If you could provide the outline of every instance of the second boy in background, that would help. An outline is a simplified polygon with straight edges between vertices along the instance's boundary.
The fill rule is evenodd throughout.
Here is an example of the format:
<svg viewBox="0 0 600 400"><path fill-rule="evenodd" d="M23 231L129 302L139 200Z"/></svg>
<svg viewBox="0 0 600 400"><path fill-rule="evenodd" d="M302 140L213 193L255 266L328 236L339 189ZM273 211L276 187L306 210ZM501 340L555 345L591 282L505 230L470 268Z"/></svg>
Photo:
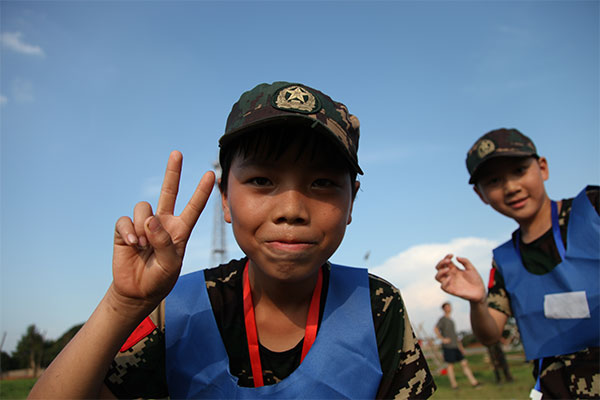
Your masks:
<svg viewBox="0 0 600 400"><path fill-rule="evenodd" d="M474 190L483 202L499 213L515 220L520 225L509 241L495 249L487 297L484 282L468 258L456 257L465 269L458 268L452 261L453 254L446 255L436 266L436 277L444 291L470 301L472 330L484 344L493 344L498 340L509 317L514 315L519 328L527 359L534 361L535 389L531 391L534 398L600 398L600 359L598 346L600 342L600 210L598 186L587 186L576 197L553 202L546 192L544 183L549 177L548 160L538 155L533 141L515 129L499 129L487 133L477 140L467 154L467 167Z"/></svg>

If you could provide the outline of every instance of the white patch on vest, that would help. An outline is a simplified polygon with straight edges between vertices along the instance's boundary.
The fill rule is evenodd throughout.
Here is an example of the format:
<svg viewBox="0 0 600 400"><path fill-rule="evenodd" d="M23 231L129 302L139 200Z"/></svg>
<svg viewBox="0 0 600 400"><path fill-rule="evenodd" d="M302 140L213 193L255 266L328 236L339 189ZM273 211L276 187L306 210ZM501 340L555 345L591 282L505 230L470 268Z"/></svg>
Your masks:
<svg viewBox="0 0 600 400"><path fill-rule="evenodd" d="M536 389L534 387L531 391L529 396L531 400L541 400L542 398L542 393Z"/></svg>
<svg viewBox="0 0 600 400"><path fill-rule="evenodd" d="M575 292L569 292L544 295L544 313L546 318L553 319L574 319L591 318L588 303L586 298L585 291L579 291Z"/></svg>

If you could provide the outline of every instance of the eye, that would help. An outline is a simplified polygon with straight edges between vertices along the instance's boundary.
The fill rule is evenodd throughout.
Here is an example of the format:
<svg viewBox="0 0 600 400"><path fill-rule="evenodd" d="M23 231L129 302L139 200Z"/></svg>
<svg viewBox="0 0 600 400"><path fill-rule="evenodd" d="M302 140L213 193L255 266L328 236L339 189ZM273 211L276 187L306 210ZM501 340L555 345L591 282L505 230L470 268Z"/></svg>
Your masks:
<svg viewBox="0 0 600 400"><path fill-rule="evenodd" d="M319 188L328 188L338 186L333 180L326 178L318 178L320 179L316 179L313 183L313 186Z"/></svg>
<svg viewBox="0 0 600 400"><path fill-rule="evenodd" d="M252 185L261 187L266 186L268 186L272 184L270 180L267 177L257 177L249 178L247 182Z"/></svg>
<svg viewBox="0 0 600 400"><path fill-rule="evenodd" d="M527 170L528 169L528 165L521 165L516 168L516 173L520 175L524 174Z"/></svg>
<svg viewBox="0 0 600 400"><path fill-rule="evenodd" d="M498 177L490 177L488 178L483 180L483 182L482 182L484 186L493 186L498 185L501 181L502 180Z"/></svg>

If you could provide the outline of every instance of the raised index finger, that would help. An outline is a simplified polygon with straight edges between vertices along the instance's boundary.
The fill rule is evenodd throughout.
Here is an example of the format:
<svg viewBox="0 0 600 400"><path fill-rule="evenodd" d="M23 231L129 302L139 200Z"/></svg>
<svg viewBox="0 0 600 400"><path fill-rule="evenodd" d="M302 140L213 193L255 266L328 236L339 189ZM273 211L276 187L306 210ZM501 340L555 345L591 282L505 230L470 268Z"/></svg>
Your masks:
<svg viewBox="0 0 600 400"><path fill-rule="evenodd" d="M170 154L161 190L157 210L157 214L173 214L178 191L182 165L183 155L178 151L174 151Z"/></svg>

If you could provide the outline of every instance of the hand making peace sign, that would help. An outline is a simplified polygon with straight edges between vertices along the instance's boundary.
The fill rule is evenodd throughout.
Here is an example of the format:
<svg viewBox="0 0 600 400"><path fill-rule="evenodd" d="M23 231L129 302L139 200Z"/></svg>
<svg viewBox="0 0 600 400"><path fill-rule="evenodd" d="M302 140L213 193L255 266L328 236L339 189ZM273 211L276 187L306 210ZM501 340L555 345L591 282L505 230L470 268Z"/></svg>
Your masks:
<svg viewBox="0 0 600 400"><path fill-rule="evenodd" d="M181 152L173 151L170 155L155 215L151 206L148 202L139 202L134 209L133 220L128 217L120 217L115 226L113 258L113 282L111 289L116 299L123 306L144 312L151 310L170 292L178 278L187 242L198 219L207 202L215 182L215 174L211 171L204 174L189 202L179 216L173 215L179 186L183 158Z"/></svg>

